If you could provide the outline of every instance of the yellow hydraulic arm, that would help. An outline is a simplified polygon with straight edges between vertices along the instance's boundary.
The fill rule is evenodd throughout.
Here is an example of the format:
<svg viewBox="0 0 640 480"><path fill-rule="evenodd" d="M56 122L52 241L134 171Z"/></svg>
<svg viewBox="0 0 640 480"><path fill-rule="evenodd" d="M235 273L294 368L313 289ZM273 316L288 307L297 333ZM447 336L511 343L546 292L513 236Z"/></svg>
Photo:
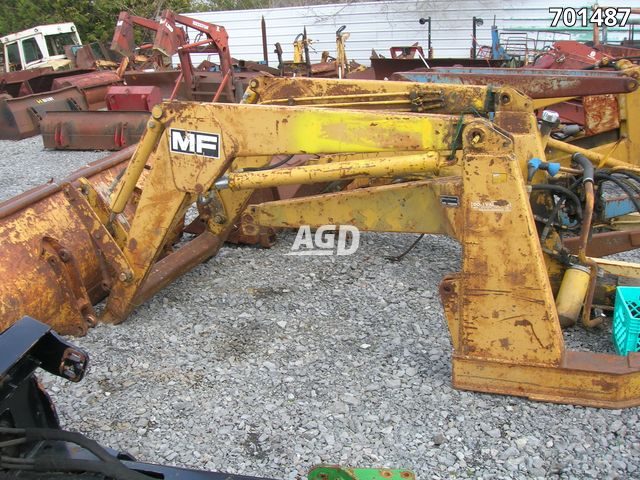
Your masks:
<svg viewBox="0 0 640 480"><path fill-rule="evenodd" d="M356 80L259 78L252 81L244 96L244 102L268 105L294 105L314 107L349 108L376 110L407 111L455 114L470 114L491 118L496 126L512 134L518 158L522 160L522 172L526 175L526 159L537 158L558 162L570 169L572 154L581 153L599 168L625 170L638 176L640 157L640 91L636 89L626 94L618 95L619 115L619 138L611 144L613 132L604 133L576 145L549 137L553 126L543 120L539 143L534 132L538 127L538 120L533 114L543 101L548 105L557 103L560 99L531 100L510 87L492 87L423 83ZM638 242L632 239L638 236L638 215L633 214L618 218L600 220L596 223L606 230L624 230L594 236L591 250L602 256L630 249ZM535 175L533 183L548 181L546 177ZM349 186L362 186L372 182L361 180ZM441 175L452 173L452 168L439 170ZM548 207L548 197L537 195ZM326 160L321 157L313 161L321 163Z"/></svg>
<svg viewBox="0 0 640 480"><path fill-rule="evenodd" d="M565 351L552 289L522 173L522 157L528 151L540 153L535 123L514 121L514 135L502 131L488 120L468 115L441 115L267 106L174 103L163 104L153 115L157 132L147 132L138 149L152 152L146 164L152 166L125 239L112 238L121 250L132 272L112 287L102 320L120 323L135 307L176 276L216 253L229 230L239 219L254 188L295 182L306 183L375 176L404 178L411 173L424 179L252 206L247 211L249 223L285 226L349 223L365 230L444 234L456 238L463 246L462 272L446 278L440 289L454 349L454 385L460 388L519 395L555 401L614 407L640 404L640 369L621 357ZM212 208L206 232L172 254L160 260L162 250L186 209L196 201ZM254 172L248 168L267 164L273 154L304 154L380 154L376 161L366 157L326 164ZM111 200L114 206L136 180L140 165L134 160ZM602 270L638 277L638 266L604 261ZM437 177L443 167L456 167L453 176ZM112 214L104 227L111 230L119 218ZM457 158L450 151L461 148Z"/></svg>
<svg viewBox="0 0 640 480"><path fill-rule="evenodd" d="M622 140L615 146L608 143L593 150L577 147L554 139L545 139L543 143L538 143L531 135L537 128L537 119L534 115L534 109L538 107L534 101L510 87L495 87L389 81L338 79L281 78L261 77L252 80L243 98L243 103L270 105L305 106L323 108L351 108L381 111L402 111L468 115L490 117L497 126L515 136L522 135L522 142L516 137L516 149L525 148L519 158L543 157L545 145L561 154L579 151L588 156L601 167L624 167L633 169L640 160L640 149L636 148L640 140L640 91L621 96L623 117ZM554 158L565 166L570 165L570 155L555 155Z"/></svg>
<svg viewBox="0 0 640 480"><path fill-rule="evenodd" d="M202 204L222 205L222 210L212 215L207 232L196 239L197 244L204 247L194 260L199 262L215 253L243 210L252 190L225 192L214 202L217 192L211 188L226 172L268 164L273 154L291 154L314 153L324 154L384 152L388 156L378 172L356 161L342 163L335 179L352 178L365 175L402 176L408 173L425 174L447 163L446 158L434 158L434 152L449 152L459 129L459 116L405 114L258 106L191 104L177 102L164 104L152 113L154 126L148 130L138 147L139 153L154 150L149 158L135 154L118 188L112 196L112 220L135 186L138 174L146 164L152 165L126 239L120 246L130 265L134 276L114 285L108 299L104 317L105 321L118 322L124 320L132 308L164 284L168 275L153 265L188 207L197 201ZM174 255L180 255L182 249L160 262L169 263ZM258 178L268 173L255 172L253 177ZM184 265L188 261L181 257L179 264ZM413 151L416 155L399 155Z"/></svg>
<svg viewBox="0 0 640 480"><path fill-rule="evenodd" d="M362 230L446 234L461 242L463 253L461 272L446 277L441 284L440 292L453 345L453 383L456 388L524 396L539 400L616 408L640 405L640 366L632 353L630 358L565 349L555 302L545 265L545 257L536 235L536 228L529 204L529 198L514 151L512 140L484 120L472 120L464 127L461 176L394 184L305 198L286 200L251 206L247 209L248 224L277 227L320 226L328 223L353 225ZM596 260L599 271L637 278L640 274L640 265ZM222 186L240 191L255 186L249 175L231 172ZM281 174L275 172L263 178L266 183L277 183Z"/></svg>
<svg viewBox="0 0 640 480"><path fill-rule="evenodd" d="M62 309L55 326L62 333L84 333L95 321L94 305L111 292L111 307L106 317L116 322L126 317L132 299L118 296L123 283L136 291L134 305L139 303L181 273L212 255L231 230L236 236L240 222L225 193L213 194L208 182L193 178L191 187L179 190L167 172L186 159L205 157L177 155L169 149L170 140L192 148L207 146L207 137L184 132L219 129L232 135L220 143L226 162L232 163L234 171L281 161L271 155L292 151L305 154L292 160L318 164L360 160L383 162L391 149L394 157L414 155L420 147L407 132L425 125L422 134L426 139L435 127L433 150L440 160L436 170L411 174L389 171L381 179L361 174L356 182L342 179L335 183L342 188L387 183L400 176L404 179L457 174L462 126L472 117L494 115L495 123L513 134L516 146L523 149L518 158L542 155L533 115L526 106L529 100L511 89L492 90L485 87L418 85L407 82L362 82L322 80L284 79L280 82L268 80L253 90L263 101L276 95L308 96L315 91L334 110L331 114L306 107L295 109L296 126L293 133L284 103L265 110L247 106L231 111L187 104L168 105L154 109L144 139L135 151L125 173L110 163L112 172L85 180L81 171L58 188L61 192L30 207L25 196L2 209L7 212L0 233L7 248L12 247L11 261L0 263L0 268L13 280L0 287L0 326L7 326L25 314L46 319ZM199 215L188 230L197 233L208 227L210 232L176 250L171 245L183 230L181 213L196 201ZM391 127L388 118L410 118L393 111L442 113ZM186 204L166 209L156 207L175 194L177 189ZM389 112L368 113L364 110L372 94ZM321 191L331 184L317 182L296 194ZM240 212L250 195L245 194L232 197ZM147 222L153 230L153 244L149 245L142 229ZM264 191L263 199L273 198L275 189L261 189L252 201ZM173 137L172 128L183 132L184 138ZM266 156L253 156L257 144ZM38 215L37 229L33 228L32 215ZM24 274L15 271L15 264L23 266ZM227 163L214 176L229 169ZM394 140L387 146L385 136ZM267 239L263 228L259 237ZM157 208L158 216L150 220ZM287 144L276 144L273 138Z"/></svg>

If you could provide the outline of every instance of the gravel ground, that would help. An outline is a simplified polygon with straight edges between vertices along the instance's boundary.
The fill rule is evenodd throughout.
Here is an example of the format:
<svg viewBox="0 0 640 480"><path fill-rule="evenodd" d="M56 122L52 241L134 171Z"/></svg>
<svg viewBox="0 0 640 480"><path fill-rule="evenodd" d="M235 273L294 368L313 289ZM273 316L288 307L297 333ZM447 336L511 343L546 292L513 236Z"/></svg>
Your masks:
<svg viewBox="0 0 640 480"><path fill-rule="evenodd" d="M637 408L620 411L537 403L518 398L457 391L451 388L450 342L436 288L444 274L458 270L460 250L454 241L429 235L399 264L384 258L403 251L416 237L385 234L365 234L358 252L350 257L285 257L295 237L288 232L271 251L247 247L225 247L218 256L189 273L142 306L121 326L100 325L75 342L90 352L93 366L83 383L71 384L49 376L43 378L57 405L64 427L82 432L111 447L128 450L140 460L253 475L292 479L303 475L315 463L337 463L356 466L394 466L414 469L419 478L640 478L640 424ZM105 155L98 152L43 152L39 137L18 142L0 142L4 158L1 177L4 199L54 176L59 178L87 162ZM566 335L573 347L593 343L602 351L612 351L606 332L597 337L577 329Z"/></svg>

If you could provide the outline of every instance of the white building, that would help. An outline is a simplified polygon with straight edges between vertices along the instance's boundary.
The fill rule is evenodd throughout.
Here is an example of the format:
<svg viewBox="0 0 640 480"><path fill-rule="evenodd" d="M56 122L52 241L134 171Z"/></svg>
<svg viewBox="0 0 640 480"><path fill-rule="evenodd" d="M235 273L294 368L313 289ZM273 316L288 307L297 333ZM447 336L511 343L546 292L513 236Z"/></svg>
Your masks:
<svg viewBox="0 0 640 480"><path fill-rule="evenodd" d="M262 60L261 16L266 20L268 46L270 65L278 63L273 51L275 42L282 44L285 60L292 60L292 41L306 26L309 39L313 40L311 55L313 61L319 61L321 52L325 49L335 56L335 31L344 24L350 36L347 42L348 57L368 66L372 48L388 57L389 46L406 46L418 41L426 50L428 26L419 24L420 17L432 17L432 44L435 57L469 57L472 39L472 17L483 18L483 25L478 27L477 38L480 45L491 45L491 26L494 20L500 30L516 30L528 33L530 38L535 38L536 32L542 29L570 32L575 40L590 40L592 36L591 26L550 29L554 14L549 13L549 0L398 0L281 8L208 12L188 15L208 22L224 26L229 33L231 54L237 59ZM552 5L575 8L583 7L589 3L584 0L565 0ZM621 39L627 36L627 28L609 29L609 39ZM630 6L630 0L607 0L607 6ZM543 34L547 39L551 34Z"/></svg>

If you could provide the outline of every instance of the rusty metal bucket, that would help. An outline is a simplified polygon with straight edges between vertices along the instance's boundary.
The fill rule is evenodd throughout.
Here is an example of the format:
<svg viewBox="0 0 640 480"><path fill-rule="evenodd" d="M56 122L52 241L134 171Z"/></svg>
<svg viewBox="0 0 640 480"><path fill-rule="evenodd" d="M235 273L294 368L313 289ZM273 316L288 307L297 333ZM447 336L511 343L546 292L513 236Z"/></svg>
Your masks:
<svg viewBox="0 0 640 480"><path fill-rule="evenodd" d="M119 150L138 142L143 133L150 115L150 112L107 111L84 111L82 112L47 112L41 123L41 130L44 147L53 149L66 150Z"/></svg>
<svg viewBox="0 0 640 480"><path fill-rule="evenodd" d="M9 94L13 97L18 97L38 93L44 93L53 90L53 81L64 77L77 76L92 72L94 69L51 70L51 67L47 67L6 73L0 75L0 90Z"/></svg>
<svg viewBox="0 0 640 480"><path fill-rule="evenodd" d="M40 122L47 111L70 111L87 110L88 106L84 94L76 87L67 87L58 90L9 99L0 99L0 139L18 140L36 135L40 132Z"/></svg>
<svg viewBox="0 0 640 480"><path fill-rule="evenodd" d="M63 334L83 335L95 320L92 305L104 297L109 288L109 279L105 272L104 260L94 247L94 242L64 192L64 184L74 184L81 177L88 178L98 191L108 189L133 152L133 148L129 148L87 165L61 181L37 187L0 204L0 242L3 247L3 253L0 257L0 274L3 280L0 286L0 332L24 315L47 319L54 329ZM83 313L79 315L73 306ZM132 206L127 213L132 214ZM68 319L63 323L58 319Z"/></svg>
<svg viewBox="0 0 640 480"><path fill-rule="evenodd" d="M90 110L98 110L106 107L106 94L109 87L115 85L119 85L123 83L119 76L114 71L97 71L88 73L66 77L58 78L53 81L52 90L54 90L70 86L74 86L80 89L84 94Z"/></svg>

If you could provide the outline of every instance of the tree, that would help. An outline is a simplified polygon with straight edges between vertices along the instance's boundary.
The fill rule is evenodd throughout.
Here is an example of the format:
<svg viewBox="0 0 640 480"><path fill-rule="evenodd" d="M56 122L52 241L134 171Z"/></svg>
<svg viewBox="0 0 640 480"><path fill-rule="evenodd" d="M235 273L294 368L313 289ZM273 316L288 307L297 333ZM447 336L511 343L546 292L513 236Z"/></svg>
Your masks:
<svg viewBox="0 0 640 480"><path fill-rule="evenodd" d="M74 22L84 43L99 41L110 42L119 11L128 11L133 14L149 18L153 17L164 9L170 9L182 13L186 12L201 11L204 7L199 0L39 0L35 2L31 0L0 0L0 8L3 13L0 17L0 35L4 35L33 27L39 25L63 22Z"/></svg>

